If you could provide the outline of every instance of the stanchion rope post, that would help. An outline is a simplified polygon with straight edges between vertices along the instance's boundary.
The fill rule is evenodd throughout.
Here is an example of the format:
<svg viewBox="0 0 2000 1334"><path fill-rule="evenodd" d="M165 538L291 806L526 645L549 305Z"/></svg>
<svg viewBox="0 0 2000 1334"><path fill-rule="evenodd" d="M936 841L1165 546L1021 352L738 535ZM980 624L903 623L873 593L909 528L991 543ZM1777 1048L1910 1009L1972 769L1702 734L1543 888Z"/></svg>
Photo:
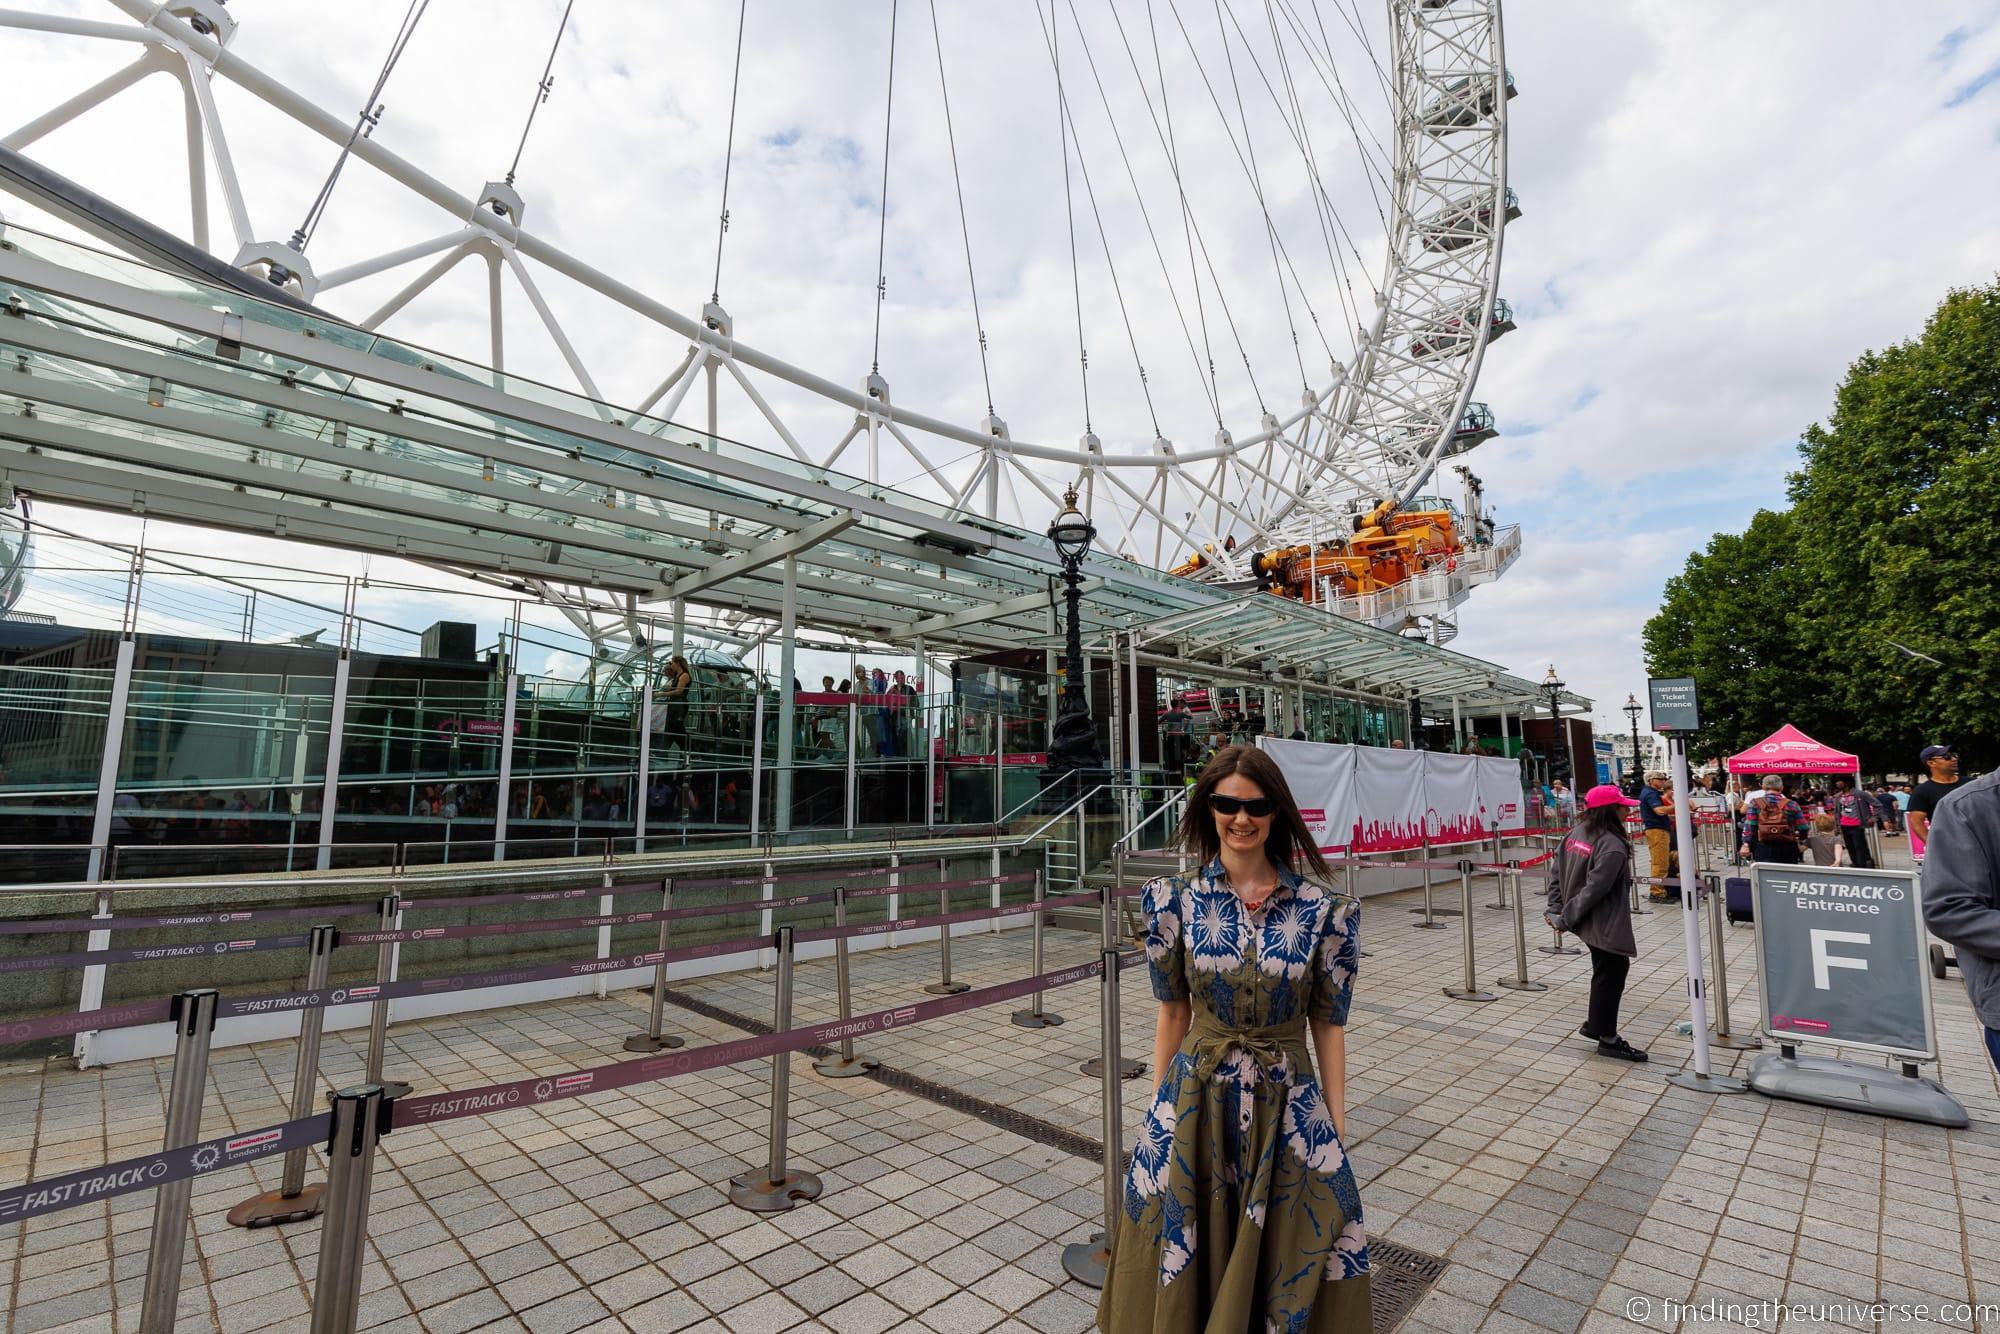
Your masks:
<svg viewBox="0 0 2000 1334"><path fill-rule="evenodd" d="M1122 1193L1122 1106L1118 1071L1120 1067L1119 952L1112 944L1102 949L1099 1068L1102 1072L1103 1161L1103 1229L1086 1240L1064 1246L1061 1257L1063 1268L1074 1279L1092 1288L1104 1288Z"/></svg>
<svg viewBox="0 0 2000 1334"><path fill-rule="evenodd" d="M1492 829L1492 847L1496 881L1496 899L1486 907L1496 910L1507 910L1509 906L1507 887L1507 877L1504 869L1505 861L1503 837L1497 822Z"/></svg>
<svg viewBox="0 0 2000 1334"><path fill-rule="evenodd" d="M665 956L670 947L671 923L669 918L673 905L673 884L671 876L662 880L657 950L663 956L655 966L654 977L648 990L650 995L648 1024L645 1031L627 1038L623 1044L623 1050L636 1053L650 1053L684 1046L685 1039L677 1035L670 1035L663 1032L668 965Z"/></svg>
<svg viewBox="0 0 2000 1334"><path fill-rule="evenodd" d="M1427 836L1420 845L1423 900L1423 920L1415 925L1416 929L1443 929L1445 924L1435 920L1433 905L1433 881L1430 857L1430 846Z"/></svg>
<svg viewBox="0 0 2000 1334"><path fill-rule="evenodd" d="M1044 972L1044 937L1047 916L1046 909L1040 906L1046 897L1045 873L1039 869L1035 871L1034 896L1037 907L1033 915L1032 973L1039 978ZM1034 1029L1056 1026L1065 1022L1063 1016L1045 1010L1043 1004L1043 992L1039 988L1030 995L1030 1005L1027 1009L1015 1011L1010 1020L1016 1026Z"/></svg>
<svg viewBox="0 0 2000 1334"><path fill-rule="evenodd" d="M168 1097L162 1150L182 1149L193 1143L198 1135L218 993L209 987L181 992L172 999L170 1015L176 1029L176 1045ZM169 1334L174 1329L193 1180L183 1179L157 1187L139 1324L141 1334Z"/></svg>
<svg viewBox="0 0 2000 1334"><path fill-rule="evenodd" d="M304 1183L308 1150L303 1145L285 1154L279 1191L261 1193L236 1205L225 1216L230 1225L251 1228L305 1221L321 1213L324 1185ZM311 1115L319 1084L319 1060L325 1013L323 1006L315 1005L302 1010L290 1114L297 1120ZM306 991L319 991L327 986L332 952L337 942L337 933L331 925L314 925L308 936L309 961Z"/></svg>
<svg viewBox="0 0 2000 1334"><path fill-rule="evenodd" d="M329 1172L310 1324L311 1334L354 1334L357 1324L374 1161L378 1137L387 1130L390 1104L383 1087L373 1083L336 1091L332 1096L331 1130L327 1147Z"/></svg>
<svg viewBox="0 0 2000 1334"><path fill-rule="evenodd" d="M1715 1020L1712 1041L1715 1046L1733 1050L1762 1049L1762 1040L1756 1035L1735 1035L1732 1030L1725 950L1726 936L1724 896L1718 875L1707 873L1702 879L1709 906L1709 925L1714 978Z"/></svg>
<svg viewBox="0 0 2000 1334"><path fill-rule="evenodd" d="M1484 1002L1498 1000L1497 994L1480 989L1477 980L1473 926L1471 877L1474 864L1470 859L1461 859L1457 864L1461 883L1463 968L1463 988L1444 987L1444 994L1455 999Z"/></svg>
<svg viewBox="0 0 2000 1334"><path fill-rule="evenodd" d="M852 1035L844 1033L839 1041L837 1054L815 1061L813 1069L821 1075L830 1078L849 1078L865 1074L879 1067L879 1061L857 1056ZM847 938L843 935L835 939L835 953L838 1017L844 1025L852 1018L849 947ZM846 901L847 887L843 884L834 888L834 924L836 928L844 928L848 925Z"/></svg>
<svg viewBox="0 0 2000 1334"><path fill-rule="evenodd" d="M947 922L939 925L940 981L922 988L926 993L936 995L957 995L970 990L970 985L952 980L952 958L951 925ZM939 889L939 911L941 916L948 916L951 912L949 901L950 893L949 889ZM946 862L939 859L939 880L941 884L948 880Z"/></svg>
<svg viewBox="0 0 2000 1334"><path fill-rule="evenodd" d="M1527 959L1524 897L1520 880L1521 873L1519 861L1508 861L1503 876L1513 881L1513 911L1514 951L1516 970L1514 977L1497 979L1497 985L1516 991L1547 991L1547 985L1530 979L1527 970Z"/></svg>
<svg viewBox="0 0 2000 1334"><path fill-rule="evenodd" d="M823 1192L823 1182L813 1173L790 1170L786 1161L788 1126L791 1052L782 1050L771 1055L769 1155L765 1166L747 1168L731 1179L727 1194L732 1203L757 1213L787 1212L802 1202L817 1199ZM777 969L774 1032L783 1034L791 1030L794 963L793 927L786 925L776 929Z"/></svg>
<svg viewBox="0 0 2000 1334"><path fill-rule="evenodd" d="M1115 952L1118 947L1115 931L1114 905L1120 894L1124 878L1124 854L1114 850L1112 878L1100 887L1101 951ZM1136 1078L1145 1073L1148 1066L1143 1062L1123 1058L1116 1066L1118 1078L1128 1080ZM1089 1078L1103 1077L1105 1070L1104 1057L1102 1052L1079 1065L1079 1072Z"/></svg>
<svg viewBox="0 0 2000 1334"><path fill-rule="evenodd" d="M409 1092L411 1087L407 1081L388 1081L383 1078L383 1067L386 1055L386 1035L389 1013L389 1000L379 994L371 1006L365 1073L365 1083L383 1085L386 1096L393 1098ZM377 946L376 986L385 988L393 979L396 945L390 942L383 942ZM396 929L402 903L400 893L392 891L381 898L378 905L380 927L384 932Z"/></svg>

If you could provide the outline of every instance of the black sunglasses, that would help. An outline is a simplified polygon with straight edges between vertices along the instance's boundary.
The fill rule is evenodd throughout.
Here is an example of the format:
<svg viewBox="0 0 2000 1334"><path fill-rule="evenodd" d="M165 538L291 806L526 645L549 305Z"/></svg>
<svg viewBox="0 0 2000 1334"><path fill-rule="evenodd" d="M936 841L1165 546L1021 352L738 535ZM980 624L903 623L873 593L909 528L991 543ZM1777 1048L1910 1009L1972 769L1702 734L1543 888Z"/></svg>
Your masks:
<svg viewBox="0 0 2000 1334"><path fill-rule="evenodd" d="M1268 797L1246 799L1211 793L1207 800L1212 810L1224 816L1232 816L1240 812L1245 813L1254 818L1262 818L1272 815L1277 807L1275 801Z"/></svg>

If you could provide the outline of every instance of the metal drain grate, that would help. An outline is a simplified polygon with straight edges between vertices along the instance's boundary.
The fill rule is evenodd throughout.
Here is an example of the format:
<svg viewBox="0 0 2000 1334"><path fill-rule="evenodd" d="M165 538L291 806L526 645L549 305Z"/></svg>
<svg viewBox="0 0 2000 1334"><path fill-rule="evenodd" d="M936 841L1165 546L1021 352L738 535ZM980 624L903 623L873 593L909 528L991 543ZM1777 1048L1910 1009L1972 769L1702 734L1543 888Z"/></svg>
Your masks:
<svg viewBox="0 0 2000 1334"><path fill-rule="evenodd" d="M1441 1275L1446 1264L1444 1260L1380 1238L1370 1237L1369 1252L1371 1268L1372 1327L1376 1334L1387 1334L1401 1324Z"/></svg>
<svg viewBox="0 0 2000 1334"><path fill-rule="evenodd" d="M971 1116L983 1122L1096 1164L1103 1161L1103 1146L1100 1141L928 1079L884 1066L864 1076L878 1083ZM1447 1261L1373 1236L1368 1242L1371 1267L1372 1327L1376 1334L1388 1334L1401 1324L1444 1271ZM727 1009L670 987L665 998L680 1008L754 1035L771 1033L771 1024ZM816 1058L832 1055L832 1049L814 1046L806 1052Z"/></svg>

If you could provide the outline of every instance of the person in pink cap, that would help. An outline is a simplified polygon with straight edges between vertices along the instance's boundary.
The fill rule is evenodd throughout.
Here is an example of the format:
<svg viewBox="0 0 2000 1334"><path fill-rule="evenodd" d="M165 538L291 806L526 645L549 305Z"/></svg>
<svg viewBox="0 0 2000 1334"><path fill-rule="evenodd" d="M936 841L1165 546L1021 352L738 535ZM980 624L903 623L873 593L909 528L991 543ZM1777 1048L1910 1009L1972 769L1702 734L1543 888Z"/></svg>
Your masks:
<svg viewBox="0 0 2000 1334"><path fill-rule="evenodd" d="M1579 1035L1597 1041L1599 1055L1634 1062L1647 1062L1649 1054L1633 1046L1618 1032L1617 1015L1631 961L1637 953L1630 912L1632 883L1624 809L1638 805L1610 783L1591 788L1583 797L1581 817L1564 838L1549 881L1545 919L1554 928L1572 933L1588 947L1593 962L1588 1010Z"/></svg>

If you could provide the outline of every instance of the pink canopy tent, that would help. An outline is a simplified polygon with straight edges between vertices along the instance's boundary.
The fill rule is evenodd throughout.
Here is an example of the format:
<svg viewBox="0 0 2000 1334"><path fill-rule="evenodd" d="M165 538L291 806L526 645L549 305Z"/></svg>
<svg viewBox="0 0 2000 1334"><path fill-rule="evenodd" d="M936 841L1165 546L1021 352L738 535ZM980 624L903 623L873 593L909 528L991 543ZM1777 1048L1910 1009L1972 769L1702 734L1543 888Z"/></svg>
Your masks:
<svg viewBox="0 0 2000 1334"><path fill-rule="evenodd" d="M1859 770L1858 756L1830 748L1787 724L1762 741L1729 758L1726 765L1732 774L1856 774Z"/></svg>

